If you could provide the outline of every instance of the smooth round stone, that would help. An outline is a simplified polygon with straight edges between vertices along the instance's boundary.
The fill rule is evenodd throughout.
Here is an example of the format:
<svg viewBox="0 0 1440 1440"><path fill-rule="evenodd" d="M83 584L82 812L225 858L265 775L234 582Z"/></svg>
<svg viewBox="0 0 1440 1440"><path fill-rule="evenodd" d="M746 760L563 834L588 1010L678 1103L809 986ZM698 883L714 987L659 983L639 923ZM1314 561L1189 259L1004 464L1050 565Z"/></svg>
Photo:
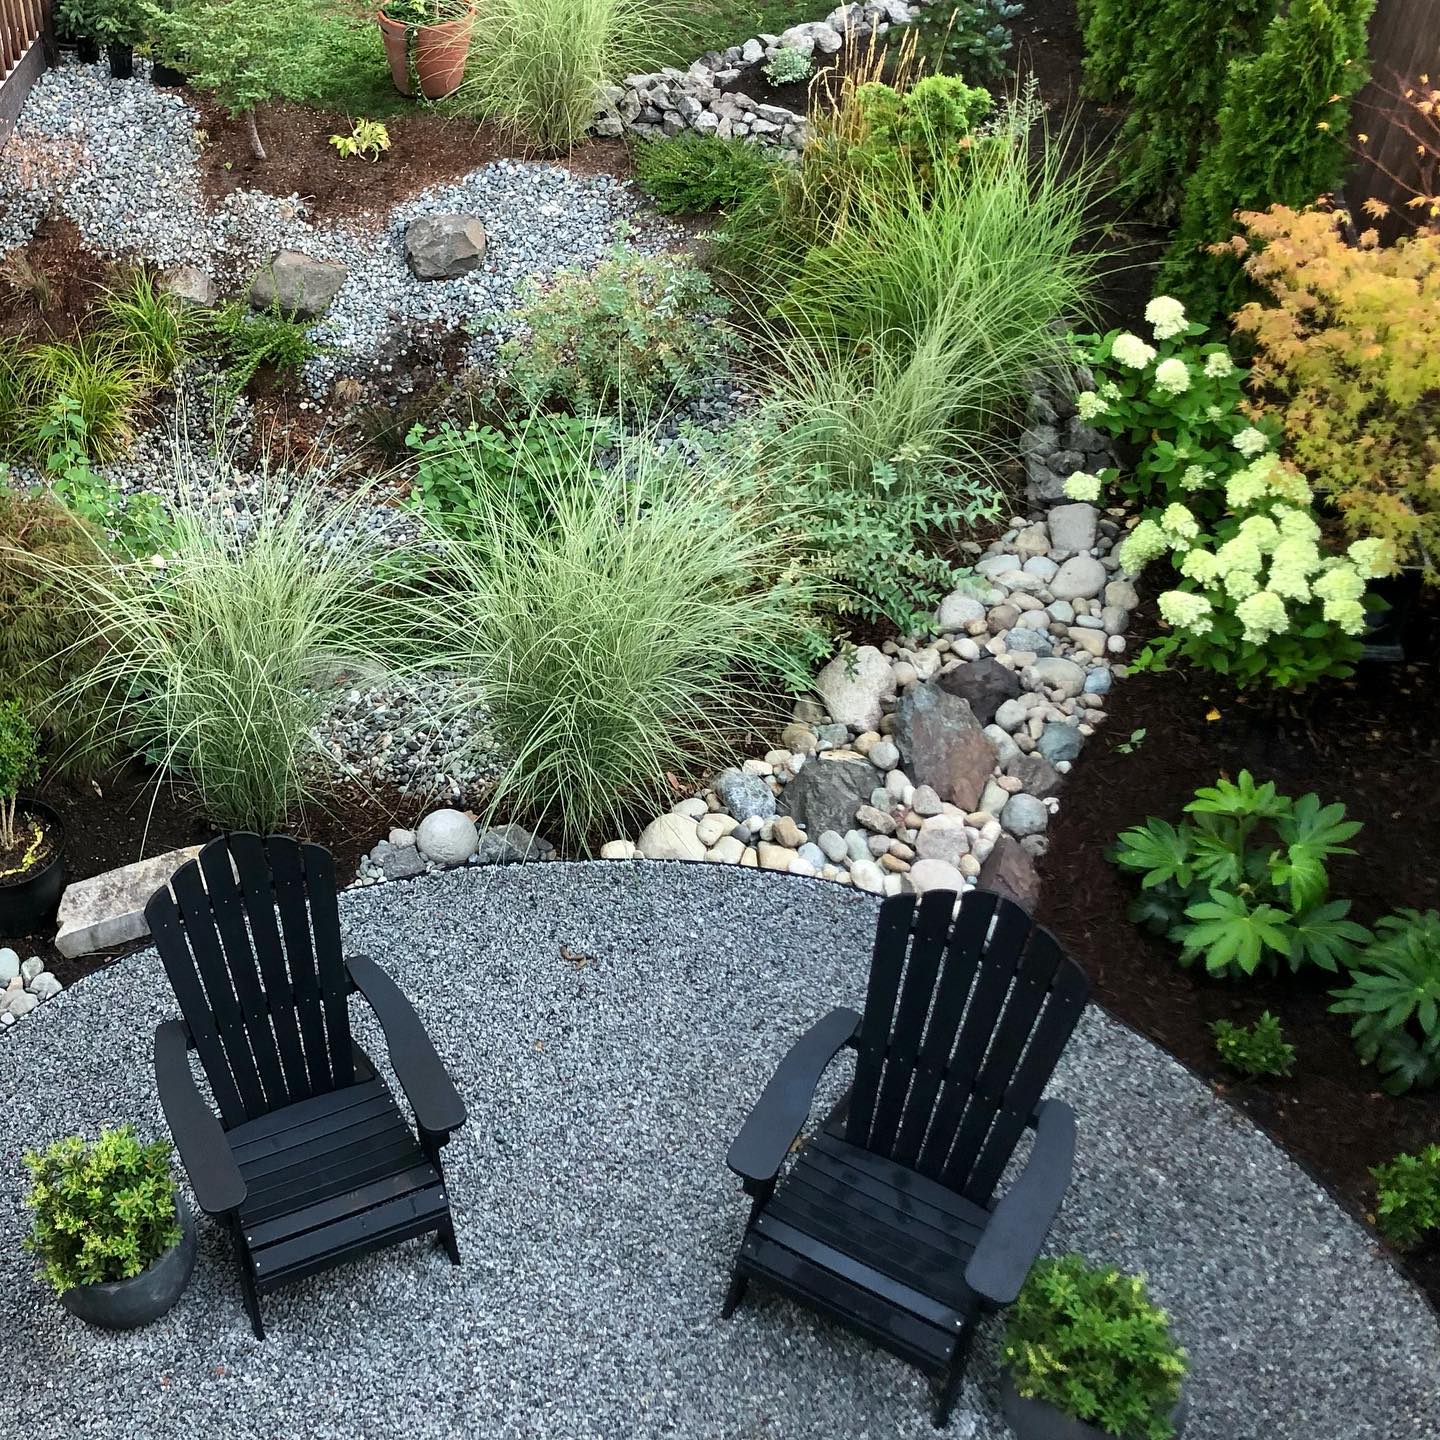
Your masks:
<svg viewBox="0 0 1440 1440"><path fill-rule="evenodd" d="M885 887L885 876L878 864L868 857L853 861L850 870L851 881L855 887L869 893L878 894L883 892Z"/></svg>
<svg viewBox="0 0 1440 1440"><path fill-rule="evenodd" d="M1052 644L1048 634L1038 629L1021 627L1010 631L1005 637L1006 644L1010 653L1029 653L1038 658L1051 655Z"/></svg>
<svg viewBox="0 0 1440 1440"><path fill-rule="evenodd" d="M1001 825L1016 837L1022 839L1027 836L1042 833L1048 825L1049 813L1043 803L1037 798L1022 792L1011 796L1000 817Z"/></svg>
<svg viewBox="0 0 1440 1440"><path fill-rule="evenodd" d="M633 842L626 840L616 840L605 843L600 850L600 858L606 860L630 861L636 858L636 848Z"/></svg>
<svg viewBox="0 0 1440 1440"><path fill-rule="evenodd" d="M720 837L705 851L705 859L712 862L734 864L742 864L746 851L746 846L732 834Z"/></svg>
<svg viewBox="0 0 1440 1440"><path fill-rule="evenodd" d="M838 864L844 861L849 852L844 836L833 830L825 830L818 836L817 843L819 848L832 863Z"/></svg>
<svg viewBox="0 0 1440 1440"><path fill-rule="evenodd" d="M872 746L868 753L869 761L879 769L885 771L893 771L900 762L900 751L894 741L887 738Z"/></svg>
<svg viewBox="0 0 1440 1440"><path fill-rule="evenodd" d="M416 844L419 851L425 858L447 868L453 868L465 864L478 847L479 835L475 822L458 810L446 808L432 812L421 821L416 831Z"/></svg>
<svg viewBox="0 0 1440 1440"><path fill-rule="evenodd" d="M672 813L686 816L698 820L704 818L708 813L708 807L705 801L697 796L680 801L672 807Z"/></svg>
<svg viewBox="0 0 1440 1440"><path fill-rule="evenodd" d="M971 593L957 590L946 596L941 602L936 613L936 626L939 631L961 632L971 622L984 618L985 610L983 603Z"/></svg>
<svg viewBox="0 0 1440 1440"><path fill-rule="evenodd" d="M21 962L20 957L16 951L9 947L0 948L0 986L6 985L11 981L19 977Z"/></svg>
<svg viewBox="0 0 1440 1440"><path fill-rule="evenodd" d="M1088 555L1077 555L1066 561L1059 569L1051 581L1049 587L1055 599L1073 600L1081 598L1092 598L1100 594L1106 583L1107 573L1102 562Z"/></svg>
<svg viewBox="0 0 1440 1440"><path fill-rule="evenodd" d="M1088 672L1084 680L1083 689L1084 693L1095 695L1105 695L1112 689L1113 679L1110 669L1103 667L1098 667Z"/></svg>
<svg viewBox="0 0 1440 1440"><path fill-rule="evenodd" d="M815 872L822 872L829 862L829 858L824 850L817 844L813 842L807 842L800 846L798 853L801 859L811 866Z"/></svg>
<svg viewBox="0 0 1440 1440"><path fill-rule="evenodd" d="M935 890L961 892L964 887L964 876L957 866L940 859L926 858L917 861L910 869L909 880L916 893L922 894Z"/></svg>
<svg viewBox="0 0 1440 1440"><path fill-rule="evenodd" d="M689 859L698 860L704 858L705 848L697 837L697 821L690 817L673 813L656 818L642 832L637 843L639 853L649 859Z"/></svg>
<svg viewBox="0 0 1440 1440"><path fill-rule="evenodd" d="M1024 568L1025 573L1038 578L1043 582L1047 582L1053 578L1059 568L1055 561L1044 555L1037 555L1026 561Z"/></svg>
<svg viewBox="0 0 1440 1440"><path fill-rule="evenodd" d="M972 662L980 657L980 647L974 639L966 637L956 641L952 647L955 655L962 661Z"/></svg>
<svg viewBox="0 0 1440 1440"><path fill-rule="evenodd" d="M1084 738L1078 727L1065 723L1052 722L1047 724L1038 738L1036 748L1052 765L1064 761L1072 761L1077 758L1083 746Z"/></svg>
<svg viewBox="0 0 1440 1440"><path fill-rule="evenodd" d="M1085 671L1074 661L1061 657L1047 657L1039 659L1030 667L1029 676L1037 685L1060 690L1064 697L1071 697L1082 692ZM1001 725L1006 724L997 711L996 719Z"/></svg>

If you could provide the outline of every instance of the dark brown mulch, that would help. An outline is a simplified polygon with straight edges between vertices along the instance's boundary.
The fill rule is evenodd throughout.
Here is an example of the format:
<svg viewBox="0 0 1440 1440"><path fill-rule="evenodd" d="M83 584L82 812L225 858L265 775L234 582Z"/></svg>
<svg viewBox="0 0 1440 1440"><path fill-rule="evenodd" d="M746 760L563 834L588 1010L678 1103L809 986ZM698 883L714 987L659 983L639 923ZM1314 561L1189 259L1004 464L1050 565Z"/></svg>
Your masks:
<svg viewBox="0 0 1440 1440"><path fill-rule="evenodd" d="M1175 1055L1251 1116L1358 1215L1373 1206L1371 1166L1440 1139L1440 1093L1385 1096L1374 1071L1356 1060L1346 1019L1327 1012L1334 979L1321 973L1222 982L1179 967L1172 944L1134 928L1124 915L1136 887L1105 860L1102 851L1118 832L1153 815L1175 819L1196 788L1244 768L1295 796L1313 789L1324 802L1341 801L1364 828L1353 842L1359 853L1332 864L1332 894L1353 899L1355 917L1366 924L1400 907L1429 908L1440 904L1440 810L1433 804L1440 770L1439 686L1434 653L1422 664L1362 667L1352 681L1322 686L1307 709L1278 714L1212 677L1184 672L1134 675L1117 685L1109 720L1088 746L1066 791L1043 872L1042 917L1090 975L1099 1003ZM1219 1017L1249 1023L1269 1008L1297 1050L1296 1074L1286 1081L1246 1082L1228 1073L1218 1063L1208 1025ZM1440 1303L1440 1246L1405 1259L1409 1274ZM1119 748L1141 727L1147 733L1128 755Z"/></svg>
<svg viewBox="0 0 1440 1440"><path fill-rule="evenodd" d="M112 267L87 247L74 223L64 217L49 215L41 219L30 242L8 253L0 264L0 336L40 340L73 338L111 276Z"/></svg>
<svg viewBox="0 0 1440 1440"><path fill-rule="evenodd" d="M200 844L220 833L187 797L166 787L154 788L146 771L132 764L91 780L53 780L36 793L59 813L65 829L67 880L72 883L171 849ZM288 832L323 844L334 853L342 881L352 876L360 858L394 825L412 825L427 808L420 800L385 791L355 789L337 797L328 809L310 814L305 825ZM66 959L53 948L53 927L41 935L0 937L0 944L10 945L22 956L39 955L64 986L142 947L144 941L97 955Z"/></svg>
<svg viewBox="0 0 1440 1440"><path fill-rule="evenodd" d="M329 143L331 135L349 132L354 118L288 102L269 102L260 109L260 130L269 158L262 163L254 158L244 123L227 115L210 96L185 89L185 99L201 113L206 140L199 157L203 185L217 199L240 188L264 190L279 196L299 195L306 204L309 218L318 221L365 216L382 219L391 208L424 188L451 181L491 161L522 156L524 151L490 126L424 109L385 118L392 147L375 161L341 158ZM583 175L603 172L626 178L631 172L628 149L622 140L590 140L556 160L567 168Z"/></svg>

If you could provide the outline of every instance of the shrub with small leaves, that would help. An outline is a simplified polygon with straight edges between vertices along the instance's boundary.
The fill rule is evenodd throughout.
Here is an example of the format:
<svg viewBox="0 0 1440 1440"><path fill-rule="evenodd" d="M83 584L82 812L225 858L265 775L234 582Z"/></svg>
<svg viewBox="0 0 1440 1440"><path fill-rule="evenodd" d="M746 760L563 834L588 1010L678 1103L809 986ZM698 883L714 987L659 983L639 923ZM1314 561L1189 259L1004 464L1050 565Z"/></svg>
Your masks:
<svg viewBox="0 0 1440 1440"><path fill-rule="evenodd" d="M1042 1401L1074 1418L1125 1440L1171 1440L1176 1431L1171 1419L1188 1367L1186 1354L1171 1335L1167 1313L1150 1302L1143 1279L1109 1267L1093 1267L1077 1254L1037 1262L1010 1312L1002 1352L1017 1392L1023 1397Z"/></svg>
<svg viewBox="0 0 1440 1440"><path fill-rule="evenodd" d="M1405 909L1376 923L1376 939L1352 962L1349 985L1334 992L1333 1012L1353 1016L1352 1034L1361 1059L1382 1071L1384 1090L1397 1095L1414 1087L1429 1088L1440 1082L1440 912Z"/></svg>
<svg viewBox="0 0 1440 1440"><path fill-rule="evenodd" d="M130 1125L104 1130L94 1143L72 1135L53 1144L43 1153L30 1152L23 1160L34 1181L25 1205L35 1212L35 1227L24 1244L42 1263L42 1276L58 1294L79 1286L113 1282L138 1275L181 1239L169 1161L171 1146L164 1140L142 1145Z"/></svg>
<svg viewBox="0 0 1440 1440"><path fill-rule="evenodd" d="M17 841L15 822L18 790L38 773L36 744L34 734L18 700L9 700L0 705L0 841L7 849L14 846Z"/></svg>
<svg viewBox="0 0 1440 1440"><path fill-rule="evenodd" d="M1280 1022L1271 1012L1265 1011L1251 1026L1237 1025L1225 1019L1217 1020L1211 1027L1217 1052L1224 1063L1239 1073L1252 1078L1265 1076L1281 1078L1289 1076L1294 1070L1295 1048L1285 1040Z"/></svg>
<svg viewBox="0 0 1440 1440"><path fill-rule="evenodd" d="M1401 1153L1389 1162L1373 1168L1371 1173L1377 1184L1376 1224L1382 1235L1399 1249L1410 1249L1429 1238L1440 1226L1440 1145L1431 1144L1416 1155Z"/></svg>
<svg viewBox="0 0 1440 1440"><path fill-rule="evenodd" d="M662 214L697 214L716 208L730 208L751 198L773 182L776 162L770 149L739 139L685 133L674 138L642 141L633 150L637 180Z"/></svg>
<svg viewBox="0 0 1440 1440"><path fill-rule="evenodd" d="M764 67L765 74L773 85L782 86L802 82L811 76L813 69L810 57L800 50L791 46L779 46Z"/></svg>
<svg viewBox="0 0 1440 1440"><path fill-rule="evenodd" d="M643 255L621 248L592 271L568 270L556 274L546 288L534 288L522 318L529 335L502 345L497 359L503 382L531 408L558 401L582 414L604 413L607 409L643 410L694 396L735 344L731 331L721 322L728 308L704 273L686 261L667 255Z"/></svg>

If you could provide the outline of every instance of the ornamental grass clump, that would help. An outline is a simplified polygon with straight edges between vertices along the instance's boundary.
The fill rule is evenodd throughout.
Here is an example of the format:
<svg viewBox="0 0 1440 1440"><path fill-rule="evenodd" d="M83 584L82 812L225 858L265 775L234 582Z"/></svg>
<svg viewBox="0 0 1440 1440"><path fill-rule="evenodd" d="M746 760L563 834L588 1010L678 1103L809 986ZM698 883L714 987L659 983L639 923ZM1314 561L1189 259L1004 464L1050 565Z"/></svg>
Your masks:
<svg viewBox="0 0 1440 1440"><path fill-rule="evenodd" d="M169 1160L171 1147L165 1140L142 1145L129 1125L103 1131L94 1143L74 1135L54 1143L42 1153L30 1152L23 1160L34 1181L24 1204L35 1213L34 1231L23 1243L40 1260L42 1276L58 1295L76 1287L120 1281L139 1275L182 1239Z"/></svg>
<svg viewBox="0 0 1440 1440"><path fill-rule="evenodd" d="M1033 1268L1008 1316L1002 1354L1016 1390L1023 1398L1037 1400L1121 1440L1170 1440L1176 1433L1173 1416L1188 1369L1187 1354L1172 1337L1168 1314L1150 1301L1144 1280L1111 1267L1092 1267L1080 1255L1041 1260Z"/></svg>
<svg viewBox="0 0 1440 1440"><path fill-rule="evenodd" d="M105 566L62 564L50 569L69 586L89 617L95 655L57 696L55 704L92 706L86 745L119 746L148 758L162 775L192 790L205 816L219 825L269 833L324 799L338 774L335 762L310 733L323 708L325 692L341 671L393 674L411 644L408 598L396 587L397 553L381 550L366 522L365 490L337 502L306 476L267 485L252 512L226 515L207 505L184 469L166 554Z"/></svg>
<svg viewBox="0 0 1440 1440"><path fill-rule="evenodd" d="M469 519L470 540L449 539L443 637L435 639L434 662L462 678L462 703L490 711L490 727L510 762L489 800L582 848L623 830L635 806L653 806L672 793L670 776L694 776L731 756L736 737L766 711L765 698L806 673L808 618L821 587L796 563L760 505L741 496L736 477L713 464L689 465L643 436L624 438L603 458L588 443L576 444L570 476L552 487L543 513L506 488L478 483Z"/></svg>

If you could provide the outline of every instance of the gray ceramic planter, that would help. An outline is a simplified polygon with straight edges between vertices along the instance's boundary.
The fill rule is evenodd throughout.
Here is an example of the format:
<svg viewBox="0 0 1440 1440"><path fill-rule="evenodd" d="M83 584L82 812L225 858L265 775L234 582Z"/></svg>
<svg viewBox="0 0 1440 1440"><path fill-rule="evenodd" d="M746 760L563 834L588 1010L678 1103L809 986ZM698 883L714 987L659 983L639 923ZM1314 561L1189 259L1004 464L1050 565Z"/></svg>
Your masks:
<svg viewBox="0 0 1440 1440"><path fill-rule="evenodd" d="M195 1229L192 1217L184 1198L177 1192L174 1200L182 1232L180 1241L139 1274L124 1280L71 1288L58 1297L67 1310L88 1323L103 1328L116 1330L133 1329L153 1322L171 1309L187 1285L193 1269L196 1251Z"/></svg>
<svg viewBox="0 0 1440 1440"><path fill-rule="evenodd" d="M1017 1393L1007 1369L1002 1378L1002 1413L1018 1440L1116 1440L1110 1433L1074 1418L1040 1400L1023 1398ZM1175 1440L1180 1440L1184 1430L1187 1406L1183 1396L1170 1417L1175 1427Z"/></svg>

